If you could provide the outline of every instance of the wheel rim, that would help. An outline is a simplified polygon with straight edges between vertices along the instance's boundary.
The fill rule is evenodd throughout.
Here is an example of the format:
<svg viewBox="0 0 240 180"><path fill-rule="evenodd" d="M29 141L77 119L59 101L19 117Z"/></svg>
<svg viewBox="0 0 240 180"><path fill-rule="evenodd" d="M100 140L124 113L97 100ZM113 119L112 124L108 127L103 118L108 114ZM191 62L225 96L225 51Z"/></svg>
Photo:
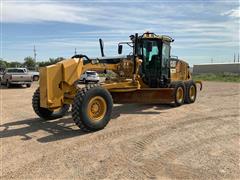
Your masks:
<svg viewBox="0 0 240 180"><path fill-rule="evenodd" d="M97 97L94 97L89 101L88 106L88 116L91 120L95 121L99 121L105 116L107 109L107 105L105 99L99 96L95 96Z"/></svg>
<svg viewBox="0 0 240 180"><path fill-rule="evenodd" d="M194 86L191 86L189 90L189 95L191 100L194 100L196 94L196 90Z"/></svg>
<svg viewBox="0 0 240 180"><path fill-rule="evenodd" d="M181 103L183 100L184 93L182 92L184 92L182 87L179 87L177 90L176 98L177 98L178 103Z"/></svg>

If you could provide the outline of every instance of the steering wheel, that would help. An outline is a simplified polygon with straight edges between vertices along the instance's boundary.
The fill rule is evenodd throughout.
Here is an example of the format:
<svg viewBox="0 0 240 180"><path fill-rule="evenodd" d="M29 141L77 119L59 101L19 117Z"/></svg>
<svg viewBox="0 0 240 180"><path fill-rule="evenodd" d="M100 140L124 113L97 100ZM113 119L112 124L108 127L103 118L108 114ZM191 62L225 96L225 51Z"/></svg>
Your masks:
<svg viewBox="0 0 240 180"><path fill-rule="evenodd" d="M72 58L83 58L83 57L87 59L89 62L90 60L88 57L88 56L80 54L79 54L77 55L72 56Z"/></svg>

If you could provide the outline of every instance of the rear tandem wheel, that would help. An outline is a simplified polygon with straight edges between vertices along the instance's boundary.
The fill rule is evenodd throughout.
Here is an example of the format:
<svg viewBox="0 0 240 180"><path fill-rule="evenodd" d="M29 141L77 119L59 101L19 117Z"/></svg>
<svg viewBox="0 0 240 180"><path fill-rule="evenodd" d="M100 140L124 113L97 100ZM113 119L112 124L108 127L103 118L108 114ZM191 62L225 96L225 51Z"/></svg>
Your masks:
<svg viewBox="0 0 240 180"><path fill-rule="evenodd" d="M172 88L174 88L173 94L174 98L174 101L172 105L173 106L175 107L180 106L183 104L184 104L185 94L186 89L185 84L181 81L175 81L177 82L173 82L170 86Z"/></svg>
<svg viewBox="0 0 240 180"><path fill-rule="evenodd" d="M190 104L190 103L194 103L196 99L197 93L197 89L196 84L192 79L190 82L189 80L186 84L186 88L185 99L185 103Z"/></svg>

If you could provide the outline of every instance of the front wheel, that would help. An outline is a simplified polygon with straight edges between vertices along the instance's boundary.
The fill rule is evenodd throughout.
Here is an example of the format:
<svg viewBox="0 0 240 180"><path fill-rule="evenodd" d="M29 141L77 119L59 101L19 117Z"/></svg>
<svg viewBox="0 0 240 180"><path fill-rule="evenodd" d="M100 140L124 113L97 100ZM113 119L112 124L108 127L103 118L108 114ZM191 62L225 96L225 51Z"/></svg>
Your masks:
<svg viewBox="0 0 240 180"><path fill-rule="evenodd" d="M112 111L113 103L111 95L107 90L97 85L92 85L84 88L77 93L73 101L72 108L72 117L77 126L83 130L84 131L95 131L103 129L108 123L110 120Z"/></svg>
<svg viewBox="0 0 240 180"><path fill-rule="evenodd" d="M60 118L64 116L68 111L70 106L68 104L64 104L62 107L55 111L51 110L47 108L40 107L40 94L39 87L35 92L32 99L32 106L35 113L40 117L45 120L50 120Z"/></svg>

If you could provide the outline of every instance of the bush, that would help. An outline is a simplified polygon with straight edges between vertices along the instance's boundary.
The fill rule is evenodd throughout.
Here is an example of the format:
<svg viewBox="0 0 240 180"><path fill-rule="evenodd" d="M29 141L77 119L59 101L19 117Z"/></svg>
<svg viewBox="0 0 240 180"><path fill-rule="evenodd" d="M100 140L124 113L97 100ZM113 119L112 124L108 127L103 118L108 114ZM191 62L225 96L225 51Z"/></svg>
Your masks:
<svg viewBox="0 0 240 180"><path fill-rule="evenodd" d="M205 73L207 74L203 74L193 75L193 79L196 80L211 81L228 82L240 82L240 76L239 74L229 73L220 73L216 74L210 73Z"/></svg>

